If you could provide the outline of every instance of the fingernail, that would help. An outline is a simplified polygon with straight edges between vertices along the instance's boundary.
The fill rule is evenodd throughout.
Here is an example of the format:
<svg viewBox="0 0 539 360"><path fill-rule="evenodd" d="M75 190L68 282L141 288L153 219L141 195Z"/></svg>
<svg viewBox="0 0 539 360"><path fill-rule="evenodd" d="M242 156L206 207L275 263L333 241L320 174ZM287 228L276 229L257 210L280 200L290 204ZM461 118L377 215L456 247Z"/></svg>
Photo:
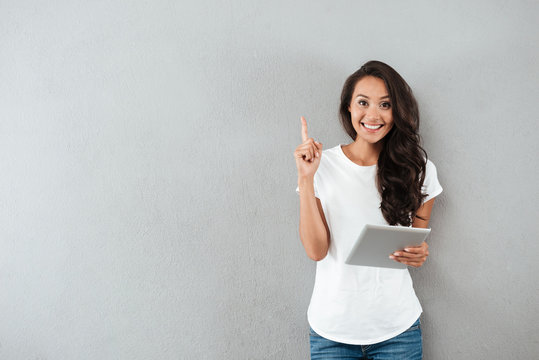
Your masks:
<svg viewBox="0 0 539 360"><path fill-rule="evenodd" d="M394 256L392 255L389 256L390 259L394 259Z"/></svg>
<svg viewBox="0 0 539 360"><path fill-rule="evenodd" d="M393 253L394 256L399 256L401 255L397 252Z"/></svg>
<svg viewBox="0 0 539 360"><path fill-rule="evenodd" d="M405 248L404 251L408 252L411 250L409 248Z"/></svg>
<svg viewBox="0 0 539 360"><path fill-rule="evenodd" d="M316 153L316 157L319 157L319 153L317 151Z"/></svg>

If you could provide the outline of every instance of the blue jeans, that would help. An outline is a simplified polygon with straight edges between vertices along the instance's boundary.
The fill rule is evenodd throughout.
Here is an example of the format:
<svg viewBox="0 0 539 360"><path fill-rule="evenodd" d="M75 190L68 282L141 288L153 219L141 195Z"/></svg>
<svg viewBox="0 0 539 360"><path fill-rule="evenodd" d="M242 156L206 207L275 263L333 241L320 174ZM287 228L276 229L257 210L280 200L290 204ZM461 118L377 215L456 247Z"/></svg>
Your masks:
<svg viewBox="0 0 539 360"><path fill-rule="evenodd" d="M310 331L310 348L312 360L329 359L352 359L357 360L361 359L378 360L422 360L422 338L419 317L418 320L406 331L392 338L382 342L370 345L353 345L336 342L326 339L315 333L311 327Z"/></svg>

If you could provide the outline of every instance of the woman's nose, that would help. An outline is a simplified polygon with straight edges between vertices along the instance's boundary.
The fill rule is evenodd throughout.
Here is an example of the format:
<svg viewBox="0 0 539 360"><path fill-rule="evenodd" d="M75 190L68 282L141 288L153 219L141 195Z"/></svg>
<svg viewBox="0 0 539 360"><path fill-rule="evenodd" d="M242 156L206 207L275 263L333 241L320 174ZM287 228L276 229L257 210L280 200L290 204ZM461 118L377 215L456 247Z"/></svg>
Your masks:
<svg viewBox="0 0 539 360"><path fill-rule="evenodd" d="M379 114L378 110L375 106L371 106L367 109L366 116L368 120L376 120L379 118Z"/></svg>

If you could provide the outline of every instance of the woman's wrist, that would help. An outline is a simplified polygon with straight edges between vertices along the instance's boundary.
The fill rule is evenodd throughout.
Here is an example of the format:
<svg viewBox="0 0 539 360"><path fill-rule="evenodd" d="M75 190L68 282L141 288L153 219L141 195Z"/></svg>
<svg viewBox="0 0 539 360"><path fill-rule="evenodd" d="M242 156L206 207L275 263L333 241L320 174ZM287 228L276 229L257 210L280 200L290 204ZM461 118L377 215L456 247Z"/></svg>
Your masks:
<svg viewBox="0 0 539 360"><path fill-rule="evenodd" d="M314 176L299 176L298 174L298 186L303 185L308 185L313 184L314 186Z"/></svg>
<svg viewBox="0 0 539 360"><path fill-rule="evenodd" d="M314 195L314 178L311 176L307 177L298 177L298 186L300 194L309 194Z"/></svg>

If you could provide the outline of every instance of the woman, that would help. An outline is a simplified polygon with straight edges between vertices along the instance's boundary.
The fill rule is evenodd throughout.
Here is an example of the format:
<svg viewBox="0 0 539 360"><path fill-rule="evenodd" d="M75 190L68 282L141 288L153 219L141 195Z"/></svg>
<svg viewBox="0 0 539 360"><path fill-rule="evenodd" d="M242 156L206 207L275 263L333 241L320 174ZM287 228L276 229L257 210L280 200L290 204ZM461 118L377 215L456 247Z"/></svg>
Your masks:
<svg viewBox="0 0 539 360"><path fill-rule="evenodd" d="M308 137L306 120L302 117L302 143L296 149L294 154L298 171L298 192L300 196L300 237L308 256L317 262L316 279L308 313L312 359L422 359L422 343L419 316L423 311L414 291L408 270L349 265L344 262L356 238L365 224L373 224L427 227L435 197L442 192L434 165L420 145L418 132L419 114L416 101L409 86L393 68L379 61L369 61L345 81L341 96L340 115L341 123L353 142L322 151L322 144ZM420 246L412 247L388 255L397 262L416 267L422 266L428 255L428 246L425 242Z"/></svg>

